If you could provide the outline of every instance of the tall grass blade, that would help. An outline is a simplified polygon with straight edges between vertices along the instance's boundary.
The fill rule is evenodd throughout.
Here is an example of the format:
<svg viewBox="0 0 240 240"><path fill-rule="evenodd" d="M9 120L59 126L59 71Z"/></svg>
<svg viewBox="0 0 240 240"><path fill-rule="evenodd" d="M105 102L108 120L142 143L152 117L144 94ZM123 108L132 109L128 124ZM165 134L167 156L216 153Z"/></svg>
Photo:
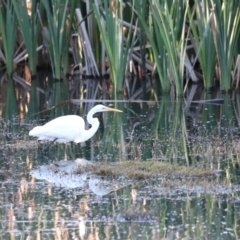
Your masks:
<svg viewBox="0 0 240 240"><path fill-rule="evenodd" d="M27 1L23 0L12 0L12 3L17 16L18 21L24 42L25 47L27 51L28 56L28 60L31 73L31 75L36 75L36 67L37 55L38 39L39 29L40 25L36 22L37 16L37 8L38 4L42 4L37 1L38 0L32 1L31 2L31 11L28 11L27 5Z"/></svg>
<svg viewBox="0 0 240 240"><path fill-rule="evenodd" d="M190 20L189 21L193 36L193 40L196 47L195 52L196 50L196 55L194 64L198 58L200 63L203 76L204 85L207 91L213 86L214 82L215 67L215 63L216 51L214 45L214 41L212 29L213 19L213 15L211 9L210 2L207 0L200 2L196 1L193 9L191 9L191 15L189 10L188 16ZM195 22L194 17L197 17Z"/></svg>
<svg viewBox="0 0 240 240"><path fill-rule="evenodd" d="M146 54L148 50L146 47L147 39L146 33L143 26L142 26L141 22L138 24L139 28L138 34L139 36L139 46L140 50L141 66L141 75L144 77L146 74ZM148 16L148 11L147 13L148 5L148 1L146 0L142 0L144 1L136 1L135 6L136 12L144 18L142 19L146 19Z"/></svg>
<svg viewBox="0 0 240 240"><path fill-rule="evenodd" d="M7 92L5 102L6 103L5 106L4 116L10 118L19 113L19 111L16 97L15 92L15 86L14 81L13 81L9 79L7 83Z"/></svg>
<svg viewBox="0 0 240 240"><path fill-rule="evenodd" d="M136 3L136 11L140 20L142 28L144 29L148 38L147 40L151 43L151 47L153 52L154 57L154 61L156 65L157 73L158 73L161 86L163 92L169 92L171 82L169 81L168 70L168 59L165 46L163 44L163 40L161 35L158 30L157 21L155 18L153 18L152 14L149 14L149 21L152 22L153 26L152 27L148 25L145 15L142 15L140 9L145 6L142 5L141 2L137 2L139 3Z"/></svg>
<svg viewBox="0 0 240 240"><path fill-rule="evenodd" d="M8 76L11 76L13 72L13 63L15 47L17 24L16 19L16 15L14 11L12 1L8 0L6 6L2 1L0 4L0 30L3 46L4 52L4 56L2 52L2 58L6 66Z"/></svg>
<svg viewBox="0 0 240 240"><path fill-rule="evenodd" d="M50 45L47 48L49 52L52 68L54 78L60 80L62 76L62 67L64 68L63 71L65 75L67 72L67 66L66 61L68 58L68 43L70 39L68 39L69 30L70 26L66 26L67 18L67 9L69 1L68 0L64 2L60 0L43 0L42 2L45 8L48 22L48 34L44 34L46 38L49 34L49 38L44 40Z"/></svg>
<svg viewBox="0 0 240 240"><path fill-rule="evenodd" d="M123 1L116 1L114 6L110 5L108 0L103 0L101 5L97 0L94 1L92 0L92 5L101 36L102 38L110 66L111 75L113 83L113 92L114 98L117 94L117 92L122 91L123 80L125 75L125 71L127 63L127 60L130 43L130 34L128 35L128 39L124 42L123 21L123 15L122 11L123 7Z"/></svg>
<svg viewBox="0 0 240 240"><path fill-rule="evenodd" d="M237 57L237 43L239 38L240 28L240 1L236 0L229 1L225 0L211 0L212 5L214 8L214 21L215 25L214 31L215 45L219 64L220 82L221 89L228 92L231 88L231 76L232 66L234 61Z"/></svg>
<svg viewBox="0 0 240 240"><path fill-rule="evenodd" d="M156 64L157 70L160 77L161 84L164 92L169 90L169 81L175 88L176 94L179 96L183 95L184 62L186 50L185 35L185 31L186 15L188 8L188 3L179 0L175 1L169 1L167 2L154 0L152 1L149 0L149 3L152 15L152 19L153 23L152 27L147 25L147 23L143 17L138 14L140 20L147 34L149 40L152 46L154 57ZM152 34L153 31L156 34Z"/></svg>

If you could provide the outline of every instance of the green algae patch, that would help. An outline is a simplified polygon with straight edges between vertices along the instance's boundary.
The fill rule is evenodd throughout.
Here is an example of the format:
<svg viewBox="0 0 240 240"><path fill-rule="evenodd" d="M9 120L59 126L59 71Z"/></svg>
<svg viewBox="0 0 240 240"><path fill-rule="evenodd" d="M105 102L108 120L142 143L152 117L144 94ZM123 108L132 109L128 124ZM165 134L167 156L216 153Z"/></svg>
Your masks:
<svg viewBox="0 0 240 240"><path fill-rule="evenodd" d="M196 167L191 167L176 165L171 164L157 161L124 161L126 162L121 162L114 164L109 164L105 163L101 164L94 164L79 167L76 173L81 174L85 172L90 172L97 175L104 176L124 176L137 179L152 178L161 177L172 178L202 177L211 176L214 174L213 170Z"/></svg>

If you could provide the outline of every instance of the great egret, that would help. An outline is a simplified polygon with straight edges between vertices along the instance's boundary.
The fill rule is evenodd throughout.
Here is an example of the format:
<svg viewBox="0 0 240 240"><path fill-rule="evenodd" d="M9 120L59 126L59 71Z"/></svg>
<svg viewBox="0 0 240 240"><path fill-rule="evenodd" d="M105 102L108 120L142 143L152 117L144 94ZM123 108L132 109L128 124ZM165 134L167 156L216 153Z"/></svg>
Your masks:
<svg viewBox="0 0 240 240"><path fill-rule="evenodd" d="M97 105L91 109L87 115L87 121L91 124L91 128L88 130L85 129L85 123L82 117L76 115L72 115L62 116L54 119L42 126L37 126L29 132L29 136L33 136L38 137L38 140L50 140L51 142L43 148L44 153L46 153L51 145L56 141L62 143L70 142L72 141L76 143L84 142L89 139L95 134L98 129L100 124L98 119L93 117L94 114L100 112L112 111L117 112L123 112L117 109L107 107L103 105Z"/></svg>

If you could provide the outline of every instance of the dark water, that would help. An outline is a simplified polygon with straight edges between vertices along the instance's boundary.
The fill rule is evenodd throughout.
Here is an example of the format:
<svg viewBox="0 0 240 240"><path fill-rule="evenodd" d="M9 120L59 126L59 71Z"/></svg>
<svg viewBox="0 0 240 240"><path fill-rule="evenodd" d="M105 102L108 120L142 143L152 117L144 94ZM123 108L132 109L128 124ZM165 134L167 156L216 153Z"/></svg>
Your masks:
<svg viewBox="0 0 240 240"><path fill-rule="evenodd" d="M123 110L123 114L109 114L99 115L101 126L94 138L84 144L56 144L50 148L48 159L42 155L43 144L39 144L35 139L28 136L29 129L57 116L72 113L85 115L92 103L79 109L75 104L69 104L51 111L33 115L66 99L64 94L51 93L51 89L56 90L59 86L48 86L36 81L28 93L24 89L1 85L1 127L0 134L1 148L0 175L1 179L0 200L1 221L0 230L2 239L236 239L240 238L240 211L239 158L240 154L239 139L239 94L223 95L224 105L214 105L195 103L188 105L183 101L173 101L167 96L162 96L158 103L118 103L114 106ZM127 160L145 161L155 159L175 164L213 169L216 174L210 177L170 180L166 178L157 178L142 180L132 180L123 175L115 179L84 175L76 176L70 171L82 160L86 159L92 162L107 162L112 163ZM220 97L206 94L205 99Z"/></svg>

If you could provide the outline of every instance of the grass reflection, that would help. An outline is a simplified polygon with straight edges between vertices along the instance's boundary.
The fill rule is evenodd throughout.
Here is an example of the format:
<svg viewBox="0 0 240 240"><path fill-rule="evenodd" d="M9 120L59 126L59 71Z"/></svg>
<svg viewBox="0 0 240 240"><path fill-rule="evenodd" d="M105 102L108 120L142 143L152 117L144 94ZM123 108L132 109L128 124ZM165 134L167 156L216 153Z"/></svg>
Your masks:
<svg viewBox="0 0 240 240"><path fill-rule="evenodd" d="M117 236L123 239L130 237L151 237L155 239L160 239L164 237L181 235L187 237L196 238L202 235L212 237L221 235L223 227L229 236L238 236L232 229L240 230L237 224L238 214L239 196L237 186L229 188L223 185L219 177L219 185L211 185L209 179L187 181L183 178L179 183L156 179L155 181L146 180L142 181L134 181L129 185L104 197L100 198L82 188L71 189L53 186L53 184L38 180L29 175L29 170L38 165L49 162L29 149L24 150L24 144L19 149L15 149L10 159L5 153L4 162L6 167L1 169L5 172L5 176L2 180L2 186L0 193L3 197L1 207L2 213L1 217L3 236L17 237L17 236L46 238L44 237L67 239L71 236L80 236L84 238L105 238L111 236ZM233 173L229 167L229 175ZM220 221L219 218L227 220ZM24 228L24 233L20 230ZM223 226L222 221L226 222Z"/></svg>

